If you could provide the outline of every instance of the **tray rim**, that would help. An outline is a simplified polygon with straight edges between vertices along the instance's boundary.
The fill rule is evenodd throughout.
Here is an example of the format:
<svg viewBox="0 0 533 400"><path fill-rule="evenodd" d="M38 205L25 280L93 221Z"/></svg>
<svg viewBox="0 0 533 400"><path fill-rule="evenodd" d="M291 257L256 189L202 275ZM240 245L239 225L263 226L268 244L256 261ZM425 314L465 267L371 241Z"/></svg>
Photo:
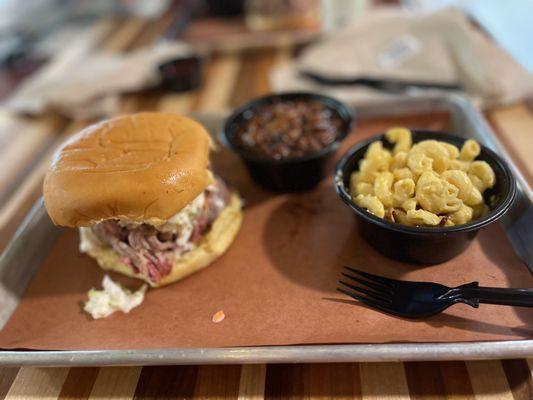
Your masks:
<svg viewBox="0 0 533 400"><path fill-rule="evenodd" d="M375 362L479 360L533 357L533 340L522 340L433 343L407 343L363 344L293 345L281 346L209 348L159 349L142 350L138 349L123 350L25 351L0 351L0 366L48 366L53 367L70 366L98 366L169 365L224 364L293 363Z"/></svg>
<svg viewBox="0 0 533 400"><path fill-rule="evenodd" d="M472 360L533 357L533 339L461 342L442 342L420 343L413 342L397 343L331 344L260 346L215 348L182 348L107 350L0 350L0 366L102 366L196 364L239 364L264 363L356 362ZM429 95L406 95L404 99L413 100L429 99L443 101L456 106L481 130L494 145L502 150L522 187L526 191L525 195L531 201L531 189L483 117L464 96L450 93L436 93ZM43 202L40 198L22 223L0 258L2 262L5 255L17 245L17 239L31 229L43 208ZM384 101L381 106L393 101L400 101L400 98ZM376 103L358 106L377 107Z"/></svg>

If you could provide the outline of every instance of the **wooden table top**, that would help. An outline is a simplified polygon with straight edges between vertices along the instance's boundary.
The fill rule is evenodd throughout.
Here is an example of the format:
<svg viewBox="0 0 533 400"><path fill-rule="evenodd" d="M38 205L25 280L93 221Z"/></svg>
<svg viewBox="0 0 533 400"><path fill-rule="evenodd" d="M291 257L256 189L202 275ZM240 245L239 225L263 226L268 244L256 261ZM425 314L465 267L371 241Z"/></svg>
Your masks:
<svg viewBox="0 0 533 400"><path fill-rule="evenodd" d="M246 399L311 397L316 398L331 397L375 399L533 399L533 360L493 360L483 361L272 365L81 368L0 368L0 399L30 399L34 398L63 399L112 398L120 399L141 398L241 398ZM55 147L68 135L86 125L88 121L68 121L51 113L37 118L22 118L9 113L0 107L0 250L4 248L33 203L40 195L43 176ZM294 48L286 45L268 49L212 55L206 62L205 81L201 89L193 93L175 94L157 92L123 96L122 111L157 110L181 113L212 110L234 106L250 98L269 92L268 73L273 66L287 62L294 55ZM487 117L528 181L533 177L533 160L530 153L533 143L533 112L526 102L488 112ZM119 52L133 49L150 43L162 34L172 24L169 15L164 16L151 24L141 20L103 21L96 22L95 31L104 32L99 46L106 51Z"/></svg>

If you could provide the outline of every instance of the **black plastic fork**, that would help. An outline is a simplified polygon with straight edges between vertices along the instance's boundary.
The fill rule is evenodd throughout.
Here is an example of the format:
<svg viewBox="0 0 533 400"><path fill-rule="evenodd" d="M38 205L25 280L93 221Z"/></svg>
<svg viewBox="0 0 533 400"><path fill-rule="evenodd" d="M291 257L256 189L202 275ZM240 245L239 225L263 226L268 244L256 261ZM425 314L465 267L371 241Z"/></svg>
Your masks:
<svg viewBox="0 0 533 400"><path fill-rule="evenodd" d="M419 282L403 281L382 277L345 266L346 271L341 274L350 281L350 283L340 280L341 287L336 289L342 293L369 306L390 314L407 318L420 318L437 314L454 304L463 303L478 308L480 303L514 306L533 307L533 288L512 289L504 288L481 287L475 282L451 288L440 284L429 282Z"/></svg>

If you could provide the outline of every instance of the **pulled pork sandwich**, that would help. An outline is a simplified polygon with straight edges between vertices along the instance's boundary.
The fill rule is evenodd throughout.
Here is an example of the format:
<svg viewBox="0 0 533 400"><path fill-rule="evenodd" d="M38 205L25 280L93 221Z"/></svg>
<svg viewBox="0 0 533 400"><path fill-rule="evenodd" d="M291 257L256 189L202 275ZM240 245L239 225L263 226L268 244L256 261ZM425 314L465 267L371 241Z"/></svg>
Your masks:
<svg viewBox="0 0 533 400"><path fill-rule="evenodd" d="M170 284L208 265L225 252L238 233L242 220L241 201L236 193L231 193L221 179L215 176L209 168L209 151L212 144L210 136L201 125L190 119L170 114L156 113L140 113L116 118L90 126L72 137L58 150L46 175L43 188L45 205L51 218L56 225L80 228L80 251L94 257L102 268L144 280L153 287Z"/></svg>

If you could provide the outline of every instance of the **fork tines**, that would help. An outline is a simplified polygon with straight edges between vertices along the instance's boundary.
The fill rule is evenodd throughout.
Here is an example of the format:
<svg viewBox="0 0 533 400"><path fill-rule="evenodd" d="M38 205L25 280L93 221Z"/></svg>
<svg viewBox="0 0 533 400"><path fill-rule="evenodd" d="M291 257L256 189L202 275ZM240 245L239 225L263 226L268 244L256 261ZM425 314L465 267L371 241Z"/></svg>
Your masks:
<svg viewBox="0 0 533 400"><path fill-rule="evenodd" d="M373 307L381 308L385 307L392 302L392 296L394 293L394 280L374 275L366 272L360 271L348 266L343 267L351 273L342 272L342 275L352 281L365 286L356 285L340 280L339 282L343 287L337 288L337 291L349 296L354 299Z"/></svg>

